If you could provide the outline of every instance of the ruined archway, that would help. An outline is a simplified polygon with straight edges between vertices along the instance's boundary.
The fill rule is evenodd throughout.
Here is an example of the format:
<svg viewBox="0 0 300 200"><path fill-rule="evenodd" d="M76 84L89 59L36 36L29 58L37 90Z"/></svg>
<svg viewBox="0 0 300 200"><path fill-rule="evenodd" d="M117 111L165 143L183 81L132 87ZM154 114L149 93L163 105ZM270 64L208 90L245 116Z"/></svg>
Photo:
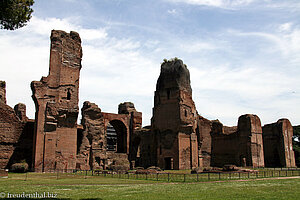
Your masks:
<svg viewBox="0 0 300 200"><path fill-rule="evenodd" d="M107 150L112 151L114 151L118 153L127 153L127 132L128 132L127 128L123 122L119 120L113 120L108 123L114 128L112 129L108 124L107 129L108 127L107 132L108 136L107 141L108 139L107 143L110 145L107 145ZM114 134L113 133L113 129L115 130L115 134ZM116 138L114 138L114 136L115 135Z"/></svg>

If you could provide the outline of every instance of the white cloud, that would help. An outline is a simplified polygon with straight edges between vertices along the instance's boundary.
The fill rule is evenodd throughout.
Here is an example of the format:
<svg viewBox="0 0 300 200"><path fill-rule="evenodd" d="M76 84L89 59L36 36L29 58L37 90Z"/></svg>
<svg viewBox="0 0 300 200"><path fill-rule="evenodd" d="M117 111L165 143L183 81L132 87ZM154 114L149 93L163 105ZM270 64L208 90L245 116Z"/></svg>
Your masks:
<svg viewBox="0 0 300 200"><path fill-rule="evenodd" d="M182 50L187 52L188 53L192 53L204 51L213 50L217 49L219 47L217 47L211 42L206 42L198 40L199 41L189 41L191 42L186 41L179 44L181 45L179 45Z"/></svg>
<svg viewBox="0 0 300 200"><path fill-rule="evenodd" d="M199 38L193 39L189 37L176 38L172 35L166 40L160 38L141 40L136 39L135 35L128 37L119 37L110 33L110 29L106 27L99 27L92 29L85 29L70 18L63 19L51 18L42 19L34 17L26 27L13 32L5 31L0 31L0 51L1 69L0 80L7 80L7 90L8 104L12 106L20 101L26 103L30 118L34 117L34 105L31 97L30 82L48 74L49 58L49 37L52 29L59 29L67 31L75 30L80 34L83 44L83 57L80 84L80 108L85 100L95 102L105 112L117 112L118 104L125 101L132 101L138 110L143 112L144 125L149 125L152 112L154 91L160 68L159 64L164 57L169 58L177 56L183 59L190 69L194 100L198 110L203 116L212 119L218 118L226 125L235 125L239 116L246 113L258 114L264 123L274 122L281 117L290 118L292 122L299 123L299 111L298 104L300 91L297 87L300 83L299 70L295 69L300 61L300 30L294 23L290 22L276 26L277 30L266 32L255 31L251 32L236 30L222 31L222 38L215 36L219 33L211 33L205 38ZM249 4L253 1L219 1L220 6ZM262 51L254 51L253 55L249 56L247 51L243 48L254 45ZM188 1L190 2L207 3L209 1ZM218 1L210 1L213 5L218 6ZM265 56L273 59L270 64ZM258 41L256 45L251 42ZM115 25L109 24L110 28Z"/></svg>
<svg viewBox="0 0 300 200"><path fill-rule="evenodd" d="M105 27L93 29L85 29L67 19L48 18L44 19L33 17L30 23L25 27L14 32L6 31L0 32L1 70L0 80L5 80L7 83L7 95L8 103L12 107L20 101L26 104L29 118L33 118L35 109L31 96L30 82L34 80L40 80L41 77L48 75L49 63L49 50L50 42L49 38L52 29L60 29L68 32L75 29L80 35L82 40L83 56L82 66L80 81L80 108L85 100L95 101L104 112L117 112L117 107L119 103L126 101L132 101L135 103L137 96L143 99L148 98L149 101L136 106L141 111L149 115L149 111L145 111L152 108L152 94L154 90L156 78L158 75L159 69L153 61L141 53L139 49L141 45L139 41L135 41L130 38L116 38L108 34ZM156 46L157 42L148 42L153 46L148 46L150 49ZM149 124L149 117L144 119L144 124Z"/></svg>
<svg viewBox="0 0 300 200"><path fill-rule="evenodd" d="M25 34L31 32L35 34L37 34L47 36L51 33L50 31L54 29L57 30L63 30L67 32L70 32L71 30L75 31L79 29L79 26L75 24L70 22L71 20L72 19L64 18L66 19L51 18L41 19L34 16L33 16L28 25L21 29L17 30L18 32L22 32Z"/></svg>
<svg viewBox="0 0 300 200"><path fill-rule="evenodd" d="M189 4L197 5L201 5L210 6L220 7L224 5L224 0L213 0L215 1L207 0L171 0L169 1L176 2L181 2Z"/></svg>
<svg viewBox="0 0 300 200"><path fill-rule="evenodd" d="M194 5L205 6L209 6L223 8L230 8L234 7L245 6L257 1L258 0L168 0L166 1L177 3L184 3Z"/></svg>
<svg viewBox="0 0 300 200"><path fill-rule="evenodd" d="M199 67L194 63L190 69L195 100L197 107L199 113L212 119L218 118L226 124L235 125L239 115L247 113L257 114L261 119L263 124L274 122L280 118L289 118L293 124L299 124L299 119L296 113L300 112L300 107L296 106L299 101L300 70L299 66L300 56L300 30L297 26L289 25L284 25L287 31L281 31L281 25L268 32L246 32L235 30L229 30L227 34L223 34L223 38L231 46L226 49L226 46L218 46L216 42L212 41L218 48L210 52L218 51L230 57L223 59L227 62L215 62L220 58L218 54L214 54L204 59L198 63Z"/></svg>
<svg viewBox="0 0 300 200"><path fill-rule="evenodd" d="M257 10L266 9L270 9L274 11L274 9L278 10L282 10L284 9L289 11L290 12L299 12L300 6L300 2L297 0L284 1L272 0L164 0L173 3L183 3L196 6L203 6L219 8L232 10L246 8L253 8Z"/></svg>
<svg viewBox="0 0 300 200"><path fill-rule="evenodd" d="M176 9L173 9L166 11L170 14L176 14L177 13Z"/></svg>
<svg viewBox="0 0 300 200"><path fill-rule="evenodd" d="M291 76L290 73L281 73L277 71L267 71L261 66L247 66L236 69L233 69L227 66L216 66L212 67L208 64L207 68L198 69L196 68L190 68L193 92L194 99L199 113L211 119L220 119L224 124L231 125L236 125L237 119L240 115L248 113L253 114L257 114L261 119L263 123L269 123L278 120L279 118L286 117L293 120L294 124L297 118L295 114L292 110L300 112L300 108L295 106L297 101L299 101L299 96L298 94L300 91L297 87L300 83L296 76Z"/></svg>
<svg viewBox="0 0 300 200"><path fill-rule="evenodd" d="M300 28L298 27L292 27L292 23L287 23L279 26L278 29L277 34L276 31L270 33L262 32L244 32L233 30L228 30L228 33L236 36L248 38L251 37L261 38L265 40L264 42L271 42L267 50L271 52L277 51L281 51L282 56L289 59L290 61L296 63L294 62L300 61Z"/></svg>
<svg viewBox="0 0 300 200"><path fill-rule="evenodd" d="M283 23L285 24L281 24L279 27L279 31L282 32L287 32L291 30L293 24L291 23Z"/></svg>
<svg viewBox="0 0 300 200"><path fill-rule="evenodd" d="M91 40L102 39L106 38L107 34L105 29L99 28L101 29L81 29L79 30L81 39L84 40Z"/></svg>

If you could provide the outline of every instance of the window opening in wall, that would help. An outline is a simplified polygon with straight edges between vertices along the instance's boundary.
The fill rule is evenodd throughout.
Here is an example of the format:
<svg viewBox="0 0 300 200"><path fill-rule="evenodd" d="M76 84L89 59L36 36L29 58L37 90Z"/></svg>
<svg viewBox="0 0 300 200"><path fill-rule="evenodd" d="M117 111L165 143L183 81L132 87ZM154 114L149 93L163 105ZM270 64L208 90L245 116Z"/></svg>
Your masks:
<svg viewBox="0 0 300 200"><path fill-rule="evenodd" d="M76 169L80 169L81 164L80 163L76 163Z"/></svg>
<svg viewBox="0 0 300 200"><path fill-rule="evenodd" d="M171 164L171 162L172 158L170 157L165 157L165 169L167 170L171 170L172 169Z"/></svg>
<svg viewBox="0 0 300 200"><path fill-rule="evenodd" d="M170 99L170 89L167 89L167 99Z"/></svg>
<svg viewBox="0 0 300 200"><path fill-rule="evenodd" d="M67 94L67 100L70 100L71 98L71 94L70 89L68 89Z"/></svg>
<svg viewBox="0 0 300 200"><path fill-rule="evenodd" d="M160 144L159 150L161 156L162 153L162 146Z"/></svg>
<svg viewBox="0 0 300 200"><path fill-rule="evenodd" d="M99 164L97 165L100 165L100 157L95 157L95 161Z"/></svg>

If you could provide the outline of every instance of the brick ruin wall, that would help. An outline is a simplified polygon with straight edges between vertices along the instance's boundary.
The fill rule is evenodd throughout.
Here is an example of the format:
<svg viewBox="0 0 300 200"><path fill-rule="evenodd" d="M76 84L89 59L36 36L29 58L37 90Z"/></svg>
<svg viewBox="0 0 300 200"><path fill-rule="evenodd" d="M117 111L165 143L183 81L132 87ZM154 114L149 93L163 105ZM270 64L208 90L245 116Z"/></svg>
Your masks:
<svg viewBox="0 0 300 200"><path fill-rule="evenodd" d="M30 165L32 161L33 137L33 125L32 120L28 120L26 116L26 106L20 103L15 106L15 110L6 104L6 90L4 81L0 81L0 85L1 89L0 92L1 96L0 103L0 161L0 169L9 168L12 164L20 162L25 162Z"/></svg>
<svg viewBox="0 0 300 200"><path fill-rule="evenodd" d="M132 135L134 135L136 130L141 128L142 118L142 114L136 110L133 104L134 103L126 102L119 105L118 114L106 113L101 112L101 109L96 104L85 101L82 110L82 122L83 128L79 151L77 157L77 168L89 170L90 169L103 169L126 170L130 169L130 161L136 162L136 151L134 157L132 155L134 151L131 139ZM116 149L112 150L108 148L108 127L109 123L113 127L117 135L116 144Z"/></svg>
<svg viewBox="0 0 300 200"><path fill-rule="evenodd" d="M34 157L34 169L37 171L47 171L53 169L75 169L76 160L77 128L77 118L79 110L78 105L79 73L80 74L82 53L81 44L81 40L78 33L74 32L67 33L63 31L53 30L51 34L51 43L50 58L49 75L43 78L39 81L33 81L31 84L33 95L32 95L36 108L36 115Z"/></svg>
<svg viewBox="0 0 300 200"><path fill-rule="evenodd" d="M182 61L178 59L173 59L175 60L165 61L161 66L161 72L157 82L154 100L153 116L151 121L152 131L154 135L155 144L157 144L156 149L157 166L166 169L189 169L193 167L198 167L198 146L196 130L197 126L196 116L197 116L195 105L192 99L192 90L190 84L190 75L186 65L184 65Z"/></svg>
<svg viewBox="0 0 300 200"><path fill-rule="evenodd" d="M210 167L211 165L211 145L212 141L211 140L211 133L212 121L209 120L199 115L198 116L197 122L198 124L198 131L196 131L197 133L198 142L199 162L199 166L202 167Z"/></svg>
<svg viewBox="0 0 300 200"><path fill-rule="evenodd" d="M214 121L212 125L212 129L211 133L212 139L212 152L211 165L213 166L222 167L227 164L233 164L237 166L243 166L264 167L263 143L262 138L262 130L260 120L256 115L247 114L240 117L239 118L237 127L226 127L218 121Z"/></svg>
<svg viewBox="0 0 300 200"><path fill-rule="evenodd" d="M6 104L6 82L4 81L0 81L0 104L1 102L5 104Z"/></svg>
<svg viewBox="0 0 300 200"><path fill-rule="evenodd" d="M280 120L276 123L265 125L262 130L259 118L255 115L244 115L239 118L237 127L225 127L218 121L210 121L199 115L196 110L192 97L192 90L190 84L190 75L188 70L181 60L177 59L166 61L161 65L161 72L157 82L154 100L153 116L151 120L151 126L142 128L142 113L136 111L132 103L126 102L119 105L118 114L104 113L96 104L85 102L82 109L82 125L77 126L79 77L82 54L80 36L75 32L53 31L51 35L51 42L49 75L38 81L33 81L31 86L36 109L35 121L26 118L26 106L18 103L13 109L6 105L6 97L5 82L0 80L0 148L2 153L0 157L0 168L9 167L12 163L24 160L37 171L47 171L53 169L120 169L124 170L138 166L148 167L154 165L164 169L189 169L197 167L222 166L226 164L234 164L238 166L252 166L257 167L264 166L264 160L267 166L278 166L295 167L294 153L292 147L292 138L293 132L291 124L285 119ZM107 147L107 129L111 124L117 133L116 151L109 151Z"/></svg>
<svg viewBox="0 0 300 200"><path fill-rule="evenodd" d="M264 151L265 163L266 167L296 167L295 161L295 157L292 144L293 128L291 124L288 119L281 119L277 121L277 122L263 126L262 131L263 129L263 139Z"/></svg>
<svg viewBox="0 0 300 200"><path fill-rule="evenodd" d="M16 146L22 133L24 126L22 122L18 119L13 109L7 105L3 103L0 103L0 142L1 140L0 147L0 168L6 168L12 156L16 149Z"/></svg>
<svg viewBox="0 0 300 200"><path fill-rule="evenodd" d="M157 162L156 153L157 149L156 148L155 139L151 131L151 127L147 126L140 129L136 130L132 136L132 150L130 154L131 158L131 160L135 161L134 165L146 168L153 166L155 166Z"/></svg>

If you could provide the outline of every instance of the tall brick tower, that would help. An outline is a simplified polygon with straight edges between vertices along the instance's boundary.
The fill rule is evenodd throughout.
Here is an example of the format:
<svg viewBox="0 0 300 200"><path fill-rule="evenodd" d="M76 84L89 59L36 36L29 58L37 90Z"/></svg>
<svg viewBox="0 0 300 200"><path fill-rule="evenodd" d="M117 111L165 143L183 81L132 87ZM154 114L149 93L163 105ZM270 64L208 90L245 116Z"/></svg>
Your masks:
<svg viewBox="0 0 300 200"><path fill-rule="evenodd" d="M154 134L156 147L156 158L158 166L165 169L190 169L198 166L198 147L196 131L197 125L197 114L195 105L192 99L192 90L190 84L190 75L186 65L179 59L176 58L169 61L165 61L161 66L161 72L157 82L154 101L152 124L152 130Z"/></svg>
<svg viewBox="0 0 300 200"><path fill-rule="evenodd" d="M33 94L32 97L35 103L36 109L34 143L34 159L33 166L36 171L47 171L51 169L75 169L76 161L77 129L77 119L79 110L78 106L79 78L81 66L82 51L81 46L81 40L79 34L72 31L68 33L54 29L51 34L51 45L50 58L49 75L43 78L39 81L33 81L31 84Z"/></svg>

